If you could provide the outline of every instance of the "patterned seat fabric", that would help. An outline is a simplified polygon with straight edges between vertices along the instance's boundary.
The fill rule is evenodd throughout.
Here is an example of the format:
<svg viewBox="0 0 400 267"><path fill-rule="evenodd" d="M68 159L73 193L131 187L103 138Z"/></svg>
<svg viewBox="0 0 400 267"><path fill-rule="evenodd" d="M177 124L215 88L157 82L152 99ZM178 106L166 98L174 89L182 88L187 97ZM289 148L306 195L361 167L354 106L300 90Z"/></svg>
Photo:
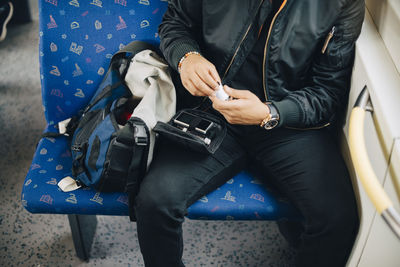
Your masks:
<svg viewBox="0 0 400 267"><path fill-rule="evenodd" d="M158 46L159 42L157 28L167 7L166 1L156 0L118 0L110 1L90 0L86 1L80 0L63 1L53 0L39 0L40 24L40 57L43 105L48 126L46 131L56 131L55 126L58 122L70 117L87 104L106 71L112 55L123 46L134 40L143 40ZM127 195L123 193L100 193L88 188L65 193L58 188L57 183L64 177L71 174L71 155L66 137L45 138L40 141L22 190L22 203L27 210L33 213L124 215L128 215ZM187 217L195 219L219 219L274 220L284 217L297 217L296 211L287 201L275 196L271 190L267 189L245 171L230 180L224 185L195 203L189 208Z"/></svg>

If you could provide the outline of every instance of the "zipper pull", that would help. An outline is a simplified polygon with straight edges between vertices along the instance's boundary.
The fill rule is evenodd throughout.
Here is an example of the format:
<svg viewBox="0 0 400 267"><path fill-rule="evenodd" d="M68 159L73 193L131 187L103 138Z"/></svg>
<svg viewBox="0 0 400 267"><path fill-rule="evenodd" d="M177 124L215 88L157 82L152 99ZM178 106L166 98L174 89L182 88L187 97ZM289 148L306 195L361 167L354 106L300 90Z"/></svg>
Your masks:
<svg viewBox="0 0 400 267"><path fill-rule="evenodd" d="M334 25L331 30L325 40L324 45L322 48L321 53L324 54L325 54L327 48L330 41L334 35L336 27Z"/></svg>

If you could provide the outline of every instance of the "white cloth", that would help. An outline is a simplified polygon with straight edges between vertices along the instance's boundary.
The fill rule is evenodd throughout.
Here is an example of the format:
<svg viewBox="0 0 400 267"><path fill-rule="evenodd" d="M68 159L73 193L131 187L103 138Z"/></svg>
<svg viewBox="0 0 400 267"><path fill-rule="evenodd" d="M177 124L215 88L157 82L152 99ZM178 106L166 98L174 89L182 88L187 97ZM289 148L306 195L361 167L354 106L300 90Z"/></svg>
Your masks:
<svg viewBox="0 0 400 267"><path fill-rule="evenodd" d="M158 121L164 122L168 122L176 112L176 97L175 88L170 75L168 64L153 51L149 50L144 50L135 55L132 59L125 78L126 83L135 98L141 98L140 102L134 110L133 116L140 118L145 122L150 131L150 141L148 161L148 167L151 162L153 156L153 152L155 139L155 134L152 130Z"/></svg>

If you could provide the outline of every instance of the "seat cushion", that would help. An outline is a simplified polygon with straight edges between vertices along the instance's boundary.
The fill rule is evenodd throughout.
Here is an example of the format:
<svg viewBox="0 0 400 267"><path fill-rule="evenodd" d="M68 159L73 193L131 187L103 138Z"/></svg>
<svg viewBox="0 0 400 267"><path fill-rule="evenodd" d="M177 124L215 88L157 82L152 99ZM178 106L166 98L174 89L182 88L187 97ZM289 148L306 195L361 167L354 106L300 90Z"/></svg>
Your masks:
<svg viewBox="0 0 400 267"><path fill-rule="evenodd" d="M298 212L287 199L278 194L272 187L262 183L260 177L255 176L246 171L242 171L219 188L207 195L201 198L188 209L188 218L194 219L213 220L276 220L284 218L293 219L300 218Z"/></svg>
<svg viewBox="0 0 400 267"><path fill-rule="evenodd" d="M128 196L124 193L101 193L89 188L80 189L70 192L62 192L57 184L63 177L71 175L71 154L67 138L63 137L56 138L44 138L39 143L32 164L25 181L22 192L22 204L30 213L83 214L116 215L128 215ZM215 191L201 198L189 208L187 217L193 219L222 220L230 219L241 220L274 220L285 217L290 218L298 217L296 212L290 204L271 190L267 188L247 172L241 172ZM54 127L50 125L46 131L54 131Z"/></svg>

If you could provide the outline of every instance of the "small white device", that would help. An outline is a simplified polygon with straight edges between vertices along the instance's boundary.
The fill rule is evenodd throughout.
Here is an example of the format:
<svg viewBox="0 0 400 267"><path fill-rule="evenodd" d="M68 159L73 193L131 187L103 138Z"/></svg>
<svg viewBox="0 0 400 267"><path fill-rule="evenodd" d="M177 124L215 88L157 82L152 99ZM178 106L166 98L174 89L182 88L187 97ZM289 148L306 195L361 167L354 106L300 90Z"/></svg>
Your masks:
<svg viewBox="0 0 400 267"><path fill-rule="evenodd" d="M218 89L215 93L216 97L221 100L225 101L229 100L230 96L227 94L223 88L223 86L220 82L218 88Z"/></svg>

